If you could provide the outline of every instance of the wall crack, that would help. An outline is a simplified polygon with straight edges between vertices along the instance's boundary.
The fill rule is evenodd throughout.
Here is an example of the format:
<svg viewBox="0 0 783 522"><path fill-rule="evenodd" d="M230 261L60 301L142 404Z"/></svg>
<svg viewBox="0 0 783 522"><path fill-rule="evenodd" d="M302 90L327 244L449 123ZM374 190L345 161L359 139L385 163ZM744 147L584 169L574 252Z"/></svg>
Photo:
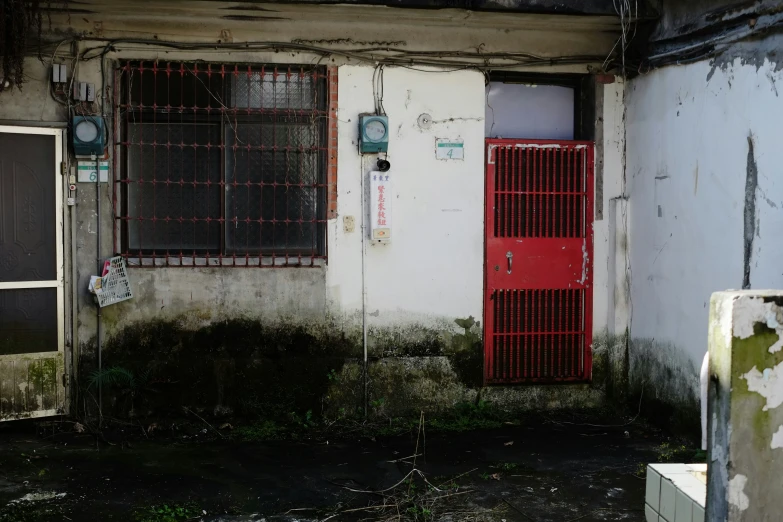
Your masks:
<svg viewBox="0 0 783 522"><path fill-rule="evenodd" d="M753 137L751 133L748 137L748 150L746 174L745 199L744 210L744 262L743 289L751 289L751 264L754 238L756 234L756 194L758 186L758 172L754 149Z"/></svg>

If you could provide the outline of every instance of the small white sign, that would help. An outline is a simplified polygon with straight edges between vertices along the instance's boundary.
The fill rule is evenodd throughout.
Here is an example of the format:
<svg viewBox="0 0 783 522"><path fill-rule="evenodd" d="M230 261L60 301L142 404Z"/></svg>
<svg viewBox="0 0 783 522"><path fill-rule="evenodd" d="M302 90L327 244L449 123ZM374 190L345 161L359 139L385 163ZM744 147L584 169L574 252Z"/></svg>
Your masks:
<svg viewBox="0 0 783 522"><path fill-rule="evenodd" d="M436 158L439 160L464 160L464 141L461 139L436 139Z"/></svg>
<svg viewBox="0 0 783 522"><path fill-rule="evenodd" d="M77 168L77 180L81 183L89 183L87 182L95 183L97 180L97 163L100 167L100 182L108 182L109 162L105 161L96 162L94 161L78 161Z"/></svg>
<svg viewBox="0 0 783 522"><path fill-rule="evenodd" d="M371 240L387 242L391 239L392 207L391 177L388 172L373 171L369 173L371 196Z"/></svg>

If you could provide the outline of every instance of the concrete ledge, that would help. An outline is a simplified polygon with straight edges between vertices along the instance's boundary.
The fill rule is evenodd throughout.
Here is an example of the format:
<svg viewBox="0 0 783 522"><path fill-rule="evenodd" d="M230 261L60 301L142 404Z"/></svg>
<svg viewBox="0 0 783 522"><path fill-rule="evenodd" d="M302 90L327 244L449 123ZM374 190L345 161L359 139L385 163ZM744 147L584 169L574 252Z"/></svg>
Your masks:
<svg viewBox="0 0 783 522"><path fill-rule="evenodd" d="M486 387L481 390L481 399L505 411L534 411L568 409L578 410L599 408L605 405L605 395L603 391L596 388L589 384L564 384L560 385L533 385L499 386Z"/></svg>

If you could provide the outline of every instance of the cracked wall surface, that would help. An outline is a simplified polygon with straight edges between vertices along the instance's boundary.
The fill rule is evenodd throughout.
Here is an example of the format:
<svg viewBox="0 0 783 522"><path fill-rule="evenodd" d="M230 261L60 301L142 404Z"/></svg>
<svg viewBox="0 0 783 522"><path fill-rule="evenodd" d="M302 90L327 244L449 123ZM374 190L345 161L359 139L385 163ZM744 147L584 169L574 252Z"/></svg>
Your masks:
<svg viewBox="0 0 783 522"><path fill-rule="evenodd" d="M744 288L783 288L783 271L780 267L783 249L780 239L783 228L783 181L779 174L783 151L779 145L779 122L783 115L783 102L776 88L783 76L777 62L747 63L743 57L725 55L718 67L708 61L659 69L631 80L627 88L627 181L628 185L631 288L631 389L642 387L639 379L655 367L654 375L683 375L677 379L658 378L646 385L646 394L652 391L680 409L698 408L698 368L707 349L707 327L710 295L715 291ZM761 41L756 44L763 49L769 44Z"/></svg>
<svg viewBox="0 0 783 522"><path fill-rule="evenodd" d="M172 400L149 405L151 411L177 411L182 404L218 414L245 409L252 411L277 402L300 412L330 407L322 398L332 394L327 375L344 367L355 369L361 357L362 285L362 229L361 176L372 168L374 162L357 154L357 114L373 110L372 66L341 65L339 69L338 136L338 216L327 223L329 261L322 267L263 270L218 267L129 269L135 298L102 310L103 367L120 366L139 374L149 369L164 382L155 396ZM370 397L386 399L389 412L415 406L418 399L402 400L438 387L435 409L453 406L455 401L473 400L481 387L484 256L484 124L486 95L483 75L475 71L454 71L437 74L390 67L386 70L384 102L394 129L389 155L393 171L399 173L394 187L395 237L389 245L368 246L365 271L369 352L375 377L370 386ZM95 187L78 186L75 214L75 257L70 256L70 240L66 245L67 275L75 264L77 295L77 350L65 353L80 364L78 385L84 387L96 365L96 308L86 289L98 257L113 255L111 191L103 187L101 219L97 218ZM27 63L31 78L23 91L4 92L0 117L21 121L65 121L63 111L49 98L47 68L32 57ZM586 384L562 389L535 387L496 388L487 393L508 408L588 407L602 404L602 391ZM622 83L607 85L598 125L604 120L604 206L621 193L622 113ZM615 311L606 303L615 283L607 259L612 254L606 243L615 233L608 220L596 221L594 259L583 259L582 274L592 271L595 293L594 330L605 330ZM437 137L464 138L466 150L464 161L437 161L434 146ZM100 84L100 62L80 63L78 79ZM210 60L271 60L269 53L211 54ZM477 340L453 341L465 333L455 320L474 320ZM153 51L120 50L111 59L149 57ZM106 397L107 408L124 415L134 406ZM432 127L423 130L416 121L423 112L432 115ZM170 52L170 58L188 60L199 57L192 52ZM348 387L338 408L356 406ZM344 217L355 217L356 227L349 231L343 225ZM96 253L96 231L102 227L102 248ZM445 354L441 345L461 344L459 348ZM311 59L294 55L291 62Z"/></svg>

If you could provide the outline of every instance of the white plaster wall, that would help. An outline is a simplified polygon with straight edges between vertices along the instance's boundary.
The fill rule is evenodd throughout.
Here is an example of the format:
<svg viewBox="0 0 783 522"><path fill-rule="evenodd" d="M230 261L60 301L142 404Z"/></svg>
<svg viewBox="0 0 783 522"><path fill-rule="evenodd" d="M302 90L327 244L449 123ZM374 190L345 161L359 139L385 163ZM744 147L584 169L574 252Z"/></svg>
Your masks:
<svg viewBox="0 0 783 522"><path fill-rule="evenodd" d="M477 71L425 72L399 68L386 68L384 76L384 106L389 117L390 133L389 159L393 178L393 206L392 240L387 245L368 244L366 258L367 307L372 323L414 322L428 326L440 321L472 316L480 320L483 306L484 168L484 76ZM334 307L348 315L361 310L361 223L365 215L362 210L361 179L374 165L374 156L360 157L357 151L357 114L373 111L372 66L340 66L339 71L338 219L329 224L329 266L327 274L328 292ZM435 158L435 138L462 138L465 144L465 160L440 161ZM420 129L416 121L422 113L430 114L434 122L430 129ZM354 216L358 225L354 233L343 232L344 216Z"/></svg>
<svg viewBox="0 0 783 522"><path fill-rule="evenodd" d="M387 67L384 77L384 105L390 118L391 136L389 158L394 178L393 239L389 245L368 245L366 261L367 307L371 325L416 325L454 328L454 319L471 316L483 321L485 76L475 71L427 72ZM171 315L212 306L222 295L232 295L231 306L220 306L227 314L233 307L245 313L261 313L253 303L264 300L263 316L288 315L311 319L326 312L356 326L362 306L361 242L363 213L360 178L374 166L374 156L361 157L357 152L358 114L373 111L372 67L345 65L339 67L338 218L328 221L328 263L325 269L291 269L296 275L222 268L222 289L213 286L212 271L155 268L134 272L138 298L122 316L129 320L156 314ZM623 85L619 83L604 86L603 122L604 128L603 206L605 219L594 223L594 332L604 330L615 311L609 297L614 287L614 276L609 261L613 224L607 219L610 200L622 194L623 111L622 105ZM80 187L77 228L81 337L88 340L95 333L94 314L84 290L95 259L94 192ZM32 78L23 91L3 94L11 102L0 110L1 118L25 120L56 120L62 118L46 95L46 82ZM465 143L465 161L440 161L435 158L435 138L462 138ZM107 199L104 216L103 256L111 254L110 207ZM98 63L82 64L79 79L97 79ZM416 122L421 113L429 113L434 121L431 128L423 131ZM354 216L357 226L352 233L343 230L345 216ZM46 70L30 60L31 70L44 80ZM268 60L270 55L259 53L248 58L258 61ZM285 279L297 284L276 286ZM187 289L197 287L196 297ZM303 306L287 305L298 300Z"/></svg>
<svg viewBox="0 0 783 522"><path fill-rule="evenodd" d="M483 74L470 71L430 73L390 67L385 74L384 103L392 128L389 156L394 183L392 242L387 245L368 245L366 262L367 304L371 324L412 323L430 326L471 315L481 321L483 304L484 236L484 152L485 87ZM361 178L374 164L374 155L361 159L357 152L357 114L373 111L372 67L343 66L339 67L339 92L338 219L329 222L329 265L327 273L327 292L334 312L357 319L361 308ZM623 103L624 84L620 82L604 86L603 110L599 116L603 123L603 195L604 219L594 222L594 332L605 331L616 314L627 316L627 302L611 298L617 286L614 264L608 261L614 253L615 224L607 210L623 193L624 114ZM465 160L444 162L435 158L435 137L465 139ZM430 130L421 130L416 123L421 113L429 113L435 122ZM355 216L356 231L345 233L342 219Z"/></svg>
<svg viewBox="0 0 783 522"><path fill-rule="evenodd" d="M624 186L623 169L623 158L625 143L624 112L623 98L625 86L620 79L615 83L603 87L603 110L596 116L602 119L603 129L603 153L602 180L603 188L601 201L595 201L596 208L602 204L603 218L595 221L593 225L594 241L593 264L593 284L594 291L593 330L595 335L607 329L611 334L623 334L624 326L615 327L615 317L623 318L627 311L627 303L614 294L622 294L616 279L624 275L624 267L616 265L614 261L619 247L621 253L625 248L623 244L618 245L614 238L617 232L618 218L612 210L617 201L623 197Z"/></svg>
<svg viewBox="0 0 783 522"><path fill-rule="evenodd" d="M627 176L630 199L630 244L632 280L632 337L654 339L656 346L673 345L675 352L698 368L707 349L707 325L711 292L742 287L745 190L748 162L748 136L752 136L758 170L758 187L754 195L756 202L756 223L750 281L753 288L783 288L783 180L780 173L783 163L780 124L783 119L783 100L778 95L783 74L767 61L762 66L742 65L738 59L724 69L715 70L706 62L662 69L631 81L627 94Z"/></svg>

